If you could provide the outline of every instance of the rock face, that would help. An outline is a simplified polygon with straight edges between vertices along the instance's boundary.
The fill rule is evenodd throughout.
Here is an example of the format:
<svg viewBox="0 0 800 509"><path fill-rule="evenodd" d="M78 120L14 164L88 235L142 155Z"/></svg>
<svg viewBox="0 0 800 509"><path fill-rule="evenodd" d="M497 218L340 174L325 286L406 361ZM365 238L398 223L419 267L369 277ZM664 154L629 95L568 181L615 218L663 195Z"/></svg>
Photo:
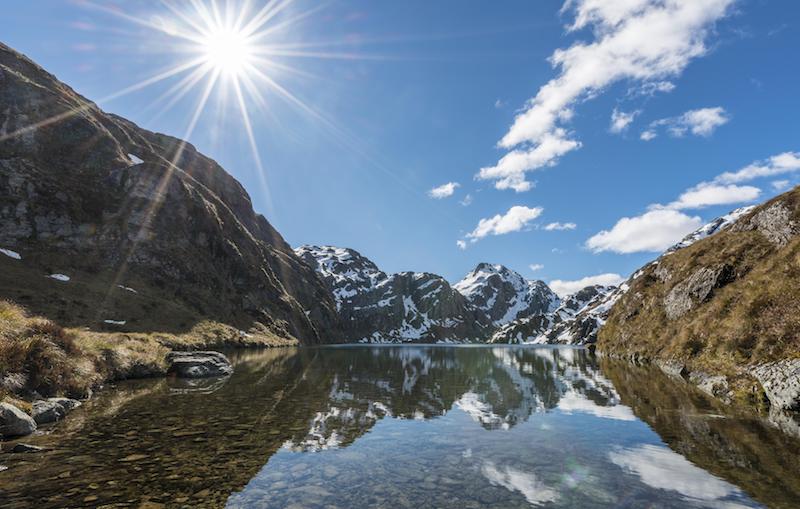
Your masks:
<svg viewBox="0 0 800 509"><path fill-rule="evenodd" d="M4 437L23 436L34 432L37 428L36 422L24 412L18 408L8 403L0 403L0 436Z"/></svg>
<svg viewBox="0 0 800 509"><path fill-rule="evenodd" d="M684 378L704 391L724 400L743 398L758 399L757 385L761 385L774 410L800 410L800 236L800 188L795 188L761 205L738 210L705 226L643 268L623 285L629 289L620 295L599 335L598 350L614 356L651 360Z"/></svg>
<svg viewBox="0 0 800 509"><path fill-rule="evenodd" d="M320 279L297 256L267 220L253 211L251 200L242 186L225 170L182 140L147 131L120 117L106 113L22 55L0 43L0 246L20 254L20 260L2 256L0 271L0 297L22 298L33 312L58 319L64 325L96 327L109 318L129 331L186 330L202 319L217 320L244 330L261 323L275 335L312 343L337 339L337 317L333 300ZM50 283L41 276L55 272L70 278ZM51 310L54 299L60 303Z"/></svg>
<svg viewBox="0 0 800 509"><path fill-rule="evenodd" d="M388 275L355 250L328 246L301 246L295 252L321 276L334 296L347 341L373 342L466 342L483 340L490 332L488 316L469 305L468 301L444 279L434 274L409 272Z"/></svg>
<svg viewBox="0 0 800 509"><path fill-rule="evenodd" d="M167 372L182 378L201 378L227 376L233 373L233 368L228 359L222 353L211 351L198 351L196 352L170 352L166 359L169 366Z"/></svg>

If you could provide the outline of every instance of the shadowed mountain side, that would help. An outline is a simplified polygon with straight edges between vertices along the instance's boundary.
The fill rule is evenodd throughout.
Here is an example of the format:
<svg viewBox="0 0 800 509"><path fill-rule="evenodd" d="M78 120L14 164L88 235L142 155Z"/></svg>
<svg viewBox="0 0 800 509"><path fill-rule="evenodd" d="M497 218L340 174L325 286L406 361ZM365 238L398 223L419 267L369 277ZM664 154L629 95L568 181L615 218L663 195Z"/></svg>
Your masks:
<svg viewBox="0 0 800 509"><path fill-rule="evenodd" d="M626 362L603 359L601 363L602 370L618 390L623 404L631 407L635 415L653 428L670 448L703 469L740 487L762 503L770 507L791 509L795 508L800 497L800 464L796 461L800 454L800 440L779 431L752 414L736 413L728 406L704 394L686 382L667 376L655 367L638 367Z"/></svg>
<svg viewBox="0 0 800 509"><path fill-rule="evenodd" d="M179 139L147 131L119 117L107 114L20 54L0 44L0 247L19 253L21 260L3 256L0 296L17 299L32 312L56 319L63 325L99 328L105 319L115 320L118 330L180 332L203 320L219 321L244 330L261 326L274 335L310 343L336 340L338 319L330 294L311 268L301 261L267 220L253 211L251 200L244 188L219 165ZM44 279L53 272L70 277L69 281Z"/></svg>

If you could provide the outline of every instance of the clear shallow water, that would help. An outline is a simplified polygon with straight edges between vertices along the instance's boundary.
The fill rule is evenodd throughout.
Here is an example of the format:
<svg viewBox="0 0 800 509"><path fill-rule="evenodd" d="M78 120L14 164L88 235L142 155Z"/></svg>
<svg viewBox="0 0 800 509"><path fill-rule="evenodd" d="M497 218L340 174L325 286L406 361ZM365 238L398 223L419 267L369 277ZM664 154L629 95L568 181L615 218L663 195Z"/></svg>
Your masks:
<svg viewBox="0 0 800 509"><path fill-rule="evenodd" d="M53 447L49 452L25 455L1 453L0 507L306 507L310 508L397 507L582 507L797 507L800 500L800 442L747 415L736 415L685 384L671 380L659 371L594 359L584 350L522 347L359 347L278 349L234 354L236 372L228 379L190 383L166 380L125 383L102 393L60 423L23 442Z"/></svg>

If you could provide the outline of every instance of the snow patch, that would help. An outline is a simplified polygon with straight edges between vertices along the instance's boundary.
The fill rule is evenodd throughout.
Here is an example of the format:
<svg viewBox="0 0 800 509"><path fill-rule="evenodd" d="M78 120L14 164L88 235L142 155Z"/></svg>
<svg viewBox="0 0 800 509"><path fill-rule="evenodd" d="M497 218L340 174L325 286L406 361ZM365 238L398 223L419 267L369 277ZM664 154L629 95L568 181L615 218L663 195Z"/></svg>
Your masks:
<svg viewBox="0 0 800 509"><path fill-rule="evenodd" d="M130 161L131 161L133 166L144 163L142 159L135 155L129 152L128 157Z"/></svg>
<svg viewBox="0 0 800 509"><path fill-rule="evenodd" d="M51 274L46 277L48 277L62 282L66 282L70 281L71 277L64 274L56 273L55 274Z"/></svg>
<svg viewBox="0 0 800 509"><path fill-rule="evenodd" d="M2 248L0 248L0 253L1 253L9 257L17 260L21 260L21 258L20 254L14 251L8 249Z"/></svg>

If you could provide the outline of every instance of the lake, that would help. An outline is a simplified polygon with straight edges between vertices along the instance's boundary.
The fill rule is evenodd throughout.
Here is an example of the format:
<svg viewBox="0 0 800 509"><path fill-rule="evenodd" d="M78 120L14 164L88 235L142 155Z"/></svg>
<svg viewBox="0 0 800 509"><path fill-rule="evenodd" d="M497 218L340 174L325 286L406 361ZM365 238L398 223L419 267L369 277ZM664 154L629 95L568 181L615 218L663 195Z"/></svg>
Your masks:
<svg viewBox="0 0 800 509"><path fill-rule="evenodd" d="M0 507L101 507L357 508L362 507L410 508L649 507L798 507L800 503L800 441L747 414L738 414L679 380L671 379L658 370L595 357L584 349L541 347L431 346L350 346L276 349L230 353L236 371L229 379L129 381L103 390L61 422L20 441L53 448L43 453L0 455Z"/></svg>

